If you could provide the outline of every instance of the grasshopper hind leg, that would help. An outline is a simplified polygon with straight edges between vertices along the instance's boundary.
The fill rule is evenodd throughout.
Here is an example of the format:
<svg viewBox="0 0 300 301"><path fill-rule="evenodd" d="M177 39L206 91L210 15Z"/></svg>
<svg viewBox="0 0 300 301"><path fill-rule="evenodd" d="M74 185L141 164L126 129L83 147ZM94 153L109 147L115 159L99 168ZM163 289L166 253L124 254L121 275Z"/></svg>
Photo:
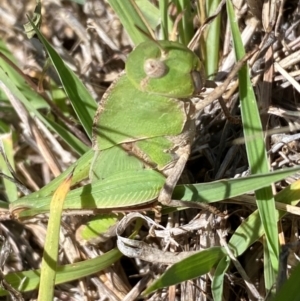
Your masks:
<svg viewBox="0 0 300 301"><path fill-rule="evenodd" d="M190 145L184 145L186 146L182 147L181 154L175 165L171 170L171 173L168 175L164 185L159 194L158 199L159 202L164 205L173 205L172 196L173 191L176 185L179 180L187 162L189 158L190 152Z"/></svg>
<svg viewBox="0 0 300 301"><path fill-rule="evenodd" d="M178 182L187 162L188 161L191 149L189 143L181 148L181 154L178 160L175 165L171 170L171 173L167 177L166 181L158 196L158 200L162 205L174 207L183 207L196 208L211 212L212 213L224 217L225 215L216 208L208 204L200 202L190 202L179 200L173 200L172 197L173 191Z"/></svg>

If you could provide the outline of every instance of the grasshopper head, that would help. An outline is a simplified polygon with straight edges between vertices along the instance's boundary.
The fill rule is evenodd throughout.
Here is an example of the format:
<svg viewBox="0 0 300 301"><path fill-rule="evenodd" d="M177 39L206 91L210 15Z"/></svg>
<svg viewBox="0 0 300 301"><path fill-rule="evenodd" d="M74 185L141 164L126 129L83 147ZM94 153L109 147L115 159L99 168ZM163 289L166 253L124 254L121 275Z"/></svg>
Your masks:
<svg viewBox="0 0 300 301"><path fill-rule="evenodd" d="M126 63L126 72L133 85L139 90L171 97L183 98L192 96L200 92L204 85L205 79L203 67L198 57L193 52L183 45L176 42L162 41L156 43L152 41L147 41L137 46L129 56Z"/></svg>

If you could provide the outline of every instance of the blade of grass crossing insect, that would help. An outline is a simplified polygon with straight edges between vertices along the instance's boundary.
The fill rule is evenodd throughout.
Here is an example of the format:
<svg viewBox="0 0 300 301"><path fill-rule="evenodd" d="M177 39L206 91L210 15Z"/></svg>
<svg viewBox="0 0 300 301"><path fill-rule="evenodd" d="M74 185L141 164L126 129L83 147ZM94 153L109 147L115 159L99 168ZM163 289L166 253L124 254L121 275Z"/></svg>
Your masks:
<svg viewBox="0 0 300 301"><path fill-rule="evenodd" d="M36 199L46 196L51 196L54 192L64 180L67 176L69 174L70 174L75 167L76 165L76 169L74 171L72 179L72 184L70 185L75 185L82 181L83 180L88 178L88 173L90 169L91 163L93 156L93 150L89 150L75 162L62 173L48 184L40 189L39 191L33 192L30 196L31 199Z"/></svg>
<svg viewBox="0 0 300 301"><path fill-rule="evenodd" d="M129 174L113 177L108 180L97 182L72 190L67 196L64 203L65 209L69 208L78 209L105 208L104 199L106 204L113 204L112 208L120 208L126 205L124 202L128 193L130 196L129 200L133 201L133 184L143 194L143 189L147 189L145 183L141 186L141 178L145 174L149 183L149 170L137 175L136 171L130 175L131 181L131 185L127 185ZM187 201L199 201L207 203L219 201L261 188L292 174L300 168L294 168L286 171L284 170L268 174L254 175L244 179L236 179L224 180L210 183L191 185L181 185L176 187L172 198ZM12 203L10 207L11 211L22 208L32 209L19 212L20 217L33 216L29 214L37 214L48 210L51 199L51 196L62 181L72 169L77 164L74 174L72 184L77 184L87 173L91 162L92 150L83 156L62 174L45 187L29 196L24 197ZM161 184L160 179L155 177L151 185L150 190L156 193L153 185L159 180L157 184ZM124 194L120 201L115 199L118 191ZM135 205L144 204L140 194ZM120 191L119 191L121 183L123 185Z"/></svg>
<svg viewBox="0 0 300 301"><path fill-rule="evenodd" d="M59 241L60 224L63 207L64 200L70 188L73 173L72 172L58 188L54 194L50 204L50 212L47 231L43 256L41 268L41 274L39 290L38 301L53 301L55 280L56 274L58 253Z"/></svg>
<svg viewBox="0 0 300 301"><path fill-rule="evenodd" d="M36 32L40 40L44 46L58 74L63 85L64 89L70 100L76 114L81 123L85 130L87 135L91 140L92 134L92 128L93 120L96 110L97 106L96 102L92 97L86 88L71 69L66 66L64 62L57 53L31 21L30 21Z"/></svg>
<svg viewBox="0 0 300 301"><path fill-rule="evenodd" d="M269 171L267 156L265 148L261 123L255 97L249 76L248 68L245 66L239 71L239 85L242 117L247 154L252 173L265 173ZM267 245L269 250L272 267L275 273L278 271L279 245L278 240L276 214L275 205L271 187L266 187L255 192L258 208L265 231L267 239ZM231 27L235 51L237 59L241 59L245 53L231 1L227 1L227 9ZM256 137L256 139L250 139L250 137Z"/></svg>

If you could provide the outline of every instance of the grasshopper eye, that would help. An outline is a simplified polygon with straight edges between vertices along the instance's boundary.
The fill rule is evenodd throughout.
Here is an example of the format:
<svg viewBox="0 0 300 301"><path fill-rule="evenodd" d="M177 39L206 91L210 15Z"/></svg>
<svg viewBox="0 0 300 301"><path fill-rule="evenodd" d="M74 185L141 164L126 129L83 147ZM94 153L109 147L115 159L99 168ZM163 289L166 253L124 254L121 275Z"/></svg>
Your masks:
<svg viewBox="0 0 300 301"><path fill-rule="evenodd" d="M148 76L151 78L159 78L163 76L167 73L168 69L168 68L164 62L160 60L154 59L147 59L144 63L144 70L147 76Z"/></svg>
<svg viewBox="0 0 300 301"><path fill-rule="evenodd" d="M198 71L192 71L191 74L195 90L195 94L199 94L202 90L205 85L205 79L203 73L202 73Z"/></svg>

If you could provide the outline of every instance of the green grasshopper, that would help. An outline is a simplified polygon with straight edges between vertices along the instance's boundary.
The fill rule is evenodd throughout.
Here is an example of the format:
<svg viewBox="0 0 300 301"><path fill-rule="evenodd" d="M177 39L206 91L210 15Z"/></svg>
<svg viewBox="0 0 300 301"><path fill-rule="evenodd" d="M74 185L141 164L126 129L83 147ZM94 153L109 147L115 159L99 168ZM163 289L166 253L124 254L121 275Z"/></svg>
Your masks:
<svg viewBox="0 0 300 301"><path fill-rule="evenodd" d="M132 174L141 176L147 173L146 181L150 181L150 173L156 183L149 189L157 193L149 197L144 190L139 196L139 203L153 202L156 198L161 203L165 205L176 205L180 203L171 200L172 192L180 177L188 159L195 132L194 107L189 98L194 95L200 93L205 82L203 67L198 57L186 47L176 42L150 40L137 46L127 59L125 71L115 81L106 92L102 99L94 120L93 131L93 148L95 152L90 172L91 182L104 181L115 176L128 177ZM80 228L78 237L85 236L84 231L98 228L99 220L97 216L85 226ZM124 195L120 195L119 203L124 203ZM146 185L141 180L139 185ZM137 193L133 189L132 194Z"/></svg>
<svg viewBox="0 0 300 301"><path fill-rule="evenodd" d="M68 195L64 203L64 210L74 214L77 209L78 214L117 211L150 205L157 199L163 204L177 206L187 206L186 202L171 200L172 192L183 170L188 159L195 132L194 114L195 108L189 97L200 93L205 83L203 68L199 58L188 48L176 42L162 41L148 41L138 45L129 56L126 65L126 69L110 87L105 94L96 113L93 129L93 145L94 153L92 163L84 163L86 169L90 165L90 174L91 184L72 190ZM18 200L11 205L10 210L16 217L30 217L39 213L48 212L51 195L37 192L34 197L30 196ZM217 92L203 100L202 107L219 98L224 89L223 85ZM235 68L227 79L227 84L241 66L243 61ZM82 157L78 162L91 160L91 152ZM48 193L51 186L47 185Z"/></svg>
<svg viewBox="0 0 300 301"><path fill-rule="evenodd" d="M92 181L101 180L118 173L127 171L138 172L145 172L145 168L157 171L157 177L161 179L161 174L167 178L158 196L158 201L166 205L170 205L172 192L181 174L188 159L195 132L195 124L193 118L194 108L188 97L201 93L205 81L202 64L197 56L187 48L179 43L166 41L148 41L139 45L128 57L125 71L110 87L103 97L94 121L93 146L95 153L90 174Z"/></svg>
<svg viewBox="0 0 300 301"><path fill-rule="evenodd" d="M205 82L203 67L198 57L186 47L176 42L162 41L148 41L138 45L129 56L126 65L126 69L109 88L103 97L95 116L93 131L93 148L95 152L90 171L91 184L70 192L64 204L64 209L68 210L119 209L152 203L156 199L166 205L170 205L172 192L183 170L188 159L195 131L195 126L193 118L194 107L188 98L200 93ZM12 204L11 211L21 217L48 211L51 196L34 198L29 197L18 200ZM82 199L80 209L74 200L79 197Z"/></svg>

